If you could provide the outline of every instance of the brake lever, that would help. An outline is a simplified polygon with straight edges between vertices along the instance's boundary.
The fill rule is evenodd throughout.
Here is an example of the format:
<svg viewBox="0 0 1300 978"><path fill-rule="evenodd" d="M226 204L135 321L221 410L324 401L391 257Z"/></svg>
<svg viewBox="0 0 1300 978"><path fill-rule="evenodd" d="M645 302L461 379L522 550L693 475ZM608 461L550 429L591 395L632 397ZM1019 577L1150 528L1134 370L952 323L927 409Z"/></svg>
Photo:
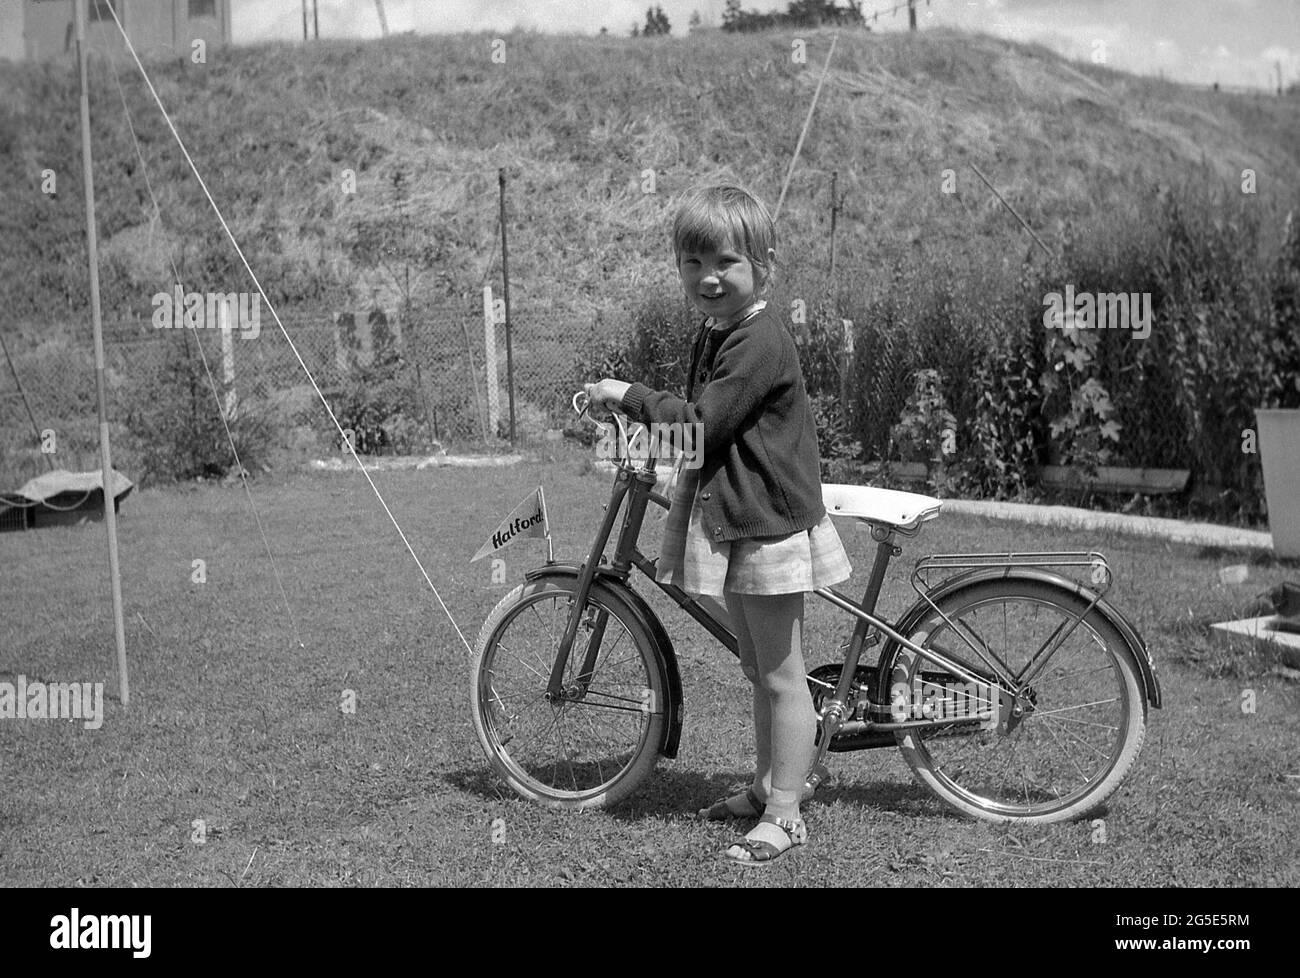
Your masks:
<svg viewBox="0 0 1300 978"><path fill-rule="evenodd" d="M571 402L573 408L578 414L580 419L585 418L604 434L607 430L616 429L619 437L618 444L623 456L630 459L631 445L636 436L634 433L637 427L645 428L641 422L631 422L631 429L621 413L611 409L609 413L611 421L600 421L590 411L590 399L585 391L577 391Z"/></svg>

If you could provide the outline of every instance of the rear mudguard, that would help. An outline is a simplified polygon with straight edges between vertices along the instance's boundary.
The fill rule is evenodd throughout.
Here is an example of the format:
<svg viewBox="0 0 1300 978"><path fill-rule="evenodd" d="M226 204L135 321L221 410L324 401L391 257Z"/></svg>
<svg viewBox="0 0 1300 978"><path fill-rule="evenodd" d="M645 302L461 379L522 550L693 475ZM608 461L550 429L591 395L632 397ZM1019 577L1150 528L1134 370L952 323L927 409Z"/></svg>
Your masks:
<svg viewBox="0 0 1300 978"><path fill-rule="evenodd" d="M602 566L597 568L591 587L610 593L628 606L655 644L656 659L667 694L664 706L666 718L658 751L661 756L671 759L677 756L682 724L683 708L683 692L674 648L661 622L643 598L611 570ZM532 582L550 579L568 579L576 582L581 572L581 566L573 563L550 563L526 573L526 581Z"/></svg>
<svg viewBox="0 0 1300 978"><path fill-rule="evenodd" d="M1036 567L993 567L976 568L948 578L929 593L929 597L936 602L966 587L994 580L1023 580L1037 582L1063 589L1090 602L1096 597L1096 592L1075 581L1054 572ZM1133 655L1138 665L1147 701L1156 709L1162 706L1161 692L1151 655L1135 627L1114 607L1103 599L1097 601L1095 610L1120 633ZM894 628L906 637L932 609L925 598L919 598ZM889 670L881 668L877 696L882 697L881 702L888 702ZM879 660L883 666L898 644L887 639Z"/></svg>

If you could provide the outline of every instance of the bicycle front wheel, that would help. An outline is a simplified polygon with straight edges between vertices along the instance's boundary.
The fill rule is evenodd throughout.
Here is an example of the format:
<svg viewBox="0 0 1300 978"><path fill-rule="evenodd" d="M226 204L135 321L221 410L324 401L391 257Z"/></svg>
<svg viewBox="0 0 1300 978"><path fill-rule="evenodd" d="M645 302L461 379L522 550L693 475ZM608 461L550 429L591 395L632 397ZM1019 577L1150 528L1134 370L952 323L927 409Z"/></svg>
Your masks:
<svg viewBox="0 0 1300 978"><path fill-rule="evenodd" d="M1023 700L1018 714L1006 694L986 693L996 719L978 730L969 719L946 728L916 729L897 735L901 753L916 777L950 806L979 819L996 822L1051 823L1080 817L1101 805L1120 785L1135 762L1144 739L1147 706L1137 662L1124 638L1096 608L1086 612L1088 602L1071 591L1039 582L1012 579L977 583L946 596L906 636L921 648L934 649L986 679L995 674L984 659L997 663L1021 688ZM932 714L936 704L956 702L968 709L970 685L906 648L897 645L881 662L897 704L925 703Z"/></svg>
<svg viewBox="0 0 1300 978"><path fill-rule="evenodd" d="M593 584L565 667L562 693L548 697L548 683L574 600L575 578L548 578L518 586L499 603L482 628L471 667L471 699L474 728L495 771L520 795L551 807L577 810L608 806L628 796L656 765L665 722L666 694L656 646L636 615L613 591Z"/></svg>

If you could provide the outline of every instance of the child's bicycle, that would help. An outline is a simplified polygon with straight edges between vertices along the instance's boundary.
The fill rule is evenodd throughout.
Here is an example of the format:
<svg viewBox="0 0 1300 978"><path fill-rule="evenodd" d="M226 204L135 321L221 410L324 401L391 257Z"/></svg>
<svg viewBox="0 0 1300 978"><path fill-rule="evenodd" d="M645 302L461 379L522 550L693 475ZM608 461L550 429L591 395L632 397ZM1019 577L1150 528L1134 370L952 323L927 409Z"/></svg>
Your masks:
<svg viewBox="0 0 1300 978"><path fill-rule="evenodd" d="M1049 823L1080 817L1101 805L1124 781L1142 747L1148 706L1161 707L1161 693L1151 658L1135 628L1103 598L1112 578L1104 556L1094 552L933 555L917 561L910 580L920 598L899 620L889 624L874 615L887 564L902 552L896 538L916 535L925 522L939 516L941 501L924 495L848 485L823 486L827 512L867 523L877 552L860 602L827 587L814 592L857 620L842 663L818 666L807 676L819 716L817 766L830 753L897 745L917 778L948 804L974 817L995 822ZM481 629L471 667L473 725L493 767L517 793L555 808L605 807L627 797L664 757L676 757L683 718L683 693L672 641L654 611L630 584L634 566L654 582L655 562L639 552L638 541L648 502L669 506L656 487L654 450L634 459L634 438L617 415L620 434L612 491L603 521L584 564L547 561L500 601ZM738 641L719 617L678 587L654 583L736 655ZM611 561L603 553L624 502L626 509ZM880 645L876 665L859 663L865 649ZM1088 575L1087 584L1060 573L1067 567ZM585 393L574 396L574 410L586 414Z"/></svg>

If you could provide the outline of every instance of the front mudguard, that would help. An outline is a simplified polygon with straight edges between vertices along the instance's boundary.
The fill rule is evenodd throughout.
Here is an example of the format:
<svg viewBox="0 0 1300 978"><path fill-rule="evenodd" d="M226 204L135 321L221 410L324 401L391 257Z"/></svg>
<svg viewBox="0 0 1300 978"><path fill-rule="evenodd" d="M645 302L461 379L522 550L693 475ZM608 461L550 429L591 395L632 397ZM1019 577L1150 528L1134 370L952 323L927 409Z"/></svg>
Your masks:
<svg viewBox="0 0 1300 978"><path fill-rule="evenodd" d="M943 581L928 593L928 597L936 603L961 589L993 580L1028 580L1060 588L1091 602L1098 596L1096 592L1076 581L1054 572L1037 567L1003 567L991 566L975 568L953 576ZM1115 608L1103 599L1096 601L1095 610L1120 633L1137 662L1147 701L1153 708L1162 708L1161 691L1150 652L1134 626ZM921 597L906 613L894 629L906 637L932 609L926 598ZM881 651L882 666L897 643L889 640ZM888 685L888 670L881 668L879 682ZM889 702L883 684L876 695L887 697L881 702Z"/></svg>
<svg viewBox="0 0 1300 978"><path fill-rule="evenodd" d="M591 588L601 590L621 600L636 616L655 645L655 656L664 688L667 692L664 708L666 715L661 742L658 746L658 754L671 760L677 756L683 718L683 692L674 648L661 622L643 598L611 569L601 566L596 569ZM575 586L582 569L577 563L550 563L526 573L525 578L529 582L557 579L572 580Z"/></svg>

